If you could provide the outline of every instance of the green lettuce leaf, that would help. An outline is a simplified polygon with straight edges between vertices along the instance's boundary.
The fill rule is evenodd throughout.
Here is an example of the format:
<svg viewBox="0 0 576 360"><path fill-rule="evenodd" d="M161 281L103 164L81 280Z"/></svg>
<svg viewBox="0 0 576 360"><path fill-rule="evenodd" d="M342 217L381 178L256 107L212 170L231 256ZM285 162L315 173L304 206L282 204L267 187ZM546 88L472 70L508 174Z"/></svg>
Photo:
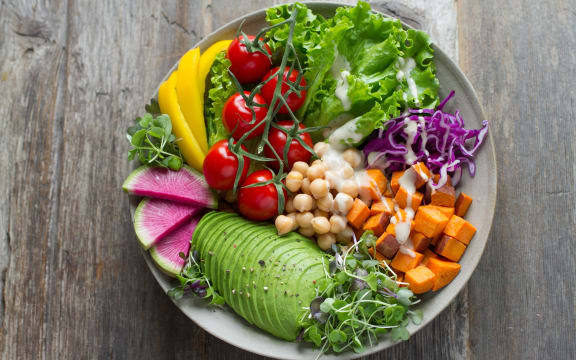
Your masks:
<svg viewBox="0 0 576 360"><path fill-rule="evenodd" d="M228 72L231 63L226 57L226 52L223 51L217 55L213 64L210 70L207 96L205 100L204 114L208 137L208 143L210 147L215 143L229 137L229 133L224 126L222 120L222 113L224 105L229 97L236 93L236 89L232 79Z"/></svg>
<svg viewBox="0 0 576 360"><path fill-rule="evenodd" d="M404 30L400 21L372 12L368 3L359 1L356 7L340 7L332 18L319 20L303 5L299 4L298 27L305 28L306 34L297 50L305 54L304 74L309 87L305 103L297 113L307 126L327 126L333 129L341 126L351 119L356 120L366 114L370 127L363 127L361 132L367 136L374 130L382 127L386 121L401 114L406 108L419 107L434 107L438 101L438 81L436 77L431 44L427 34L413 29ZM290 16L290 6L285 5L268 10L268 20L273 24L271 15L276 15L273 19L277 23ZM274 47L280 49L287 33L287 28L277 32L283 36L274 35ZM404 71L407 76L401 76L398 71Z"/></svg>

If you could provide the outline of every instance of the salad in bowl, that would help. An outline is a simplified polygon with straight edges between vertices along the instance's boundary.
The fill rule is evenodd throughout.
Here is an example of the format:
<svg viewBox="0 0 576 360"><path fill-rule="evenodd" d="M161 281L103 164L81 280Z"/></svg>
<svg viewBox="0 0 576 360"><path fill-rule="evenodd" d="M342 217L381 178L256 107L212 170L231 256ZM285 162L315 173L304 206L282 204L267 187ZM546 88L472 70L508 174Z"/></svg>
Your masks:
<svg viewBox="0 0 576 360"><path fill-rule="evenodd" d="M478 129L467 129L460 111L448 111L448 104L457 94L452 90L442 99L434 49L426 33L404 27L398 20L373 12L368 4L360 1L355 7L339 7L328 18L299 2L266 9L266 26L249 33L242 22L232 37L215 42L201 52L199 46L187 52L161 85L157 95L127 133L132 147L128 156L141 164L127 178L122 188L139 202L134 212L134 228L140 244L161 271L174 279L168 294L175 299L198 297L220 312L229 309L255 327L283 341L307 343L324 353L363 352L382 341L407 340L411 324L420 324L426 315L418 305L422 300L441 292L462 273L460 261L473 241L478 228L467 216L474 198L458 188L465 177L476 175L475 158L487 136L488 124L485 120Z"/></svg>

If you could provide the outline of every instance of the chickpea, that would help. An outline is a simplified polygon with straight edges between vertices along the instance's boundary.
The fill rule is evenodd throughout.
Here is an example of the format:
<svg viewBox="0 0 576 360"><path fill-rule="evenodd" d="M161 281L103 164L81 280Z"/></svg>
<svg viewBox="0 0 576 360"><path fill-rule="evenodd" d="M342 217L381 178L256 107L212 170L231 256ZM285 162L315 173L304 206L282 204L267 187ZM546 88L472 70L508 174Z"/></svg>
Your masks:
<svg viewBox="0 0 576 360"><path fill-rule="evenodd" d="M275 225L280 236L285 234L288 233L293 230L295 221L294 220L294 219L288 216L283 215L279 215L275 220Z"/></svg>
<svg viewBox="0 0 576 360"><path fill-rule="evenodd" d="M314 229L311 227L300 227L299 230L298 230L301 235L308 237L312 237L315 233Z"/></svg>
<svg viewBox="0 0 576 360"><path fill-rule="evenodd" d="M303 176L306 175L309 166L306 162L300 161L296 161L293 166L292 171L296 171L301 173Z"/></svg>
<svg viewBox="0 0 576 360"><path fill-rule="evenodd" d="M313 209L315 207L314 200L311 195L305 194L299 194L297 195L296 195L293 201L294 208L301 212L309 211Z"/></svg>
<svg viewBox="0 0 576 360"><path fill-rule="evenodd" d="M292 171L290 172L289 172L286 178L286 187L292 192L296 192L300 190L302 183L303 178L303 174L297 171Z"/></svg>
<svg viewBox="0 0 576 360"><path fill-rule="evenodd" d="M320 158L330 149L330 145L327 143L323 142L319 142L315 144L313 149L318 157Z"/></svg>
<svg viewBox="0 0 576 360"><path fill-rule="evenodd" d="M351 148L346 150L342 153L342 158L347 162L354 168L358 168L361 164L363 160L362 154L356 149Z"/></svg>
<svg viewBox="0 0 576 360"><path fill-rule="evenodd" d="M321 159L317 159L313 161L310 166L321 165L325 166L325 165Z"/></svg>
<svg viewBox="0 0 576 360"><path fill-rule="evenodd" d="M355 180L346 180L341 183L339 191L348 195L354 198L358 196L358 190L359 192L358 186Z"/></svg>
<svg viewBox="0 0 576 360"><path fill-rule="evenodd" d="M311 181L307 178L304 178L302 181L301 189L302 193L310 195L310 185Z"/></svg>
<svg viewBox="0 0 576 360"><path fill-rule="evenodd" d="M347 224L347 220L345 217L337 215L332 215L330 218L330 232L331 232L337 235L342 232L346 228Z"/></svg>
<svg viewBox="0 0 576 360"><path fill-rule="evenodd" d="M296 230L298 228L298 224L296 220L297 213L293 212L291 212L286 216L288 217L292 219L293 219L293 226L292 230Z"/></svg>
<svg viewBox="0 0 576 360"><path fill-rule="evenodd" d="M285 205L285 211L289 213L291 213L295 211L295 209L293 203L293 198L289 197L290 198L287 198Z"/></svg>
<svg viewBox="0 0 576 360"><path fill-rule="evenodd" d="M316 217L312 219L311 223L312 227L316 233L316 234L320 234L319 235L328 233L330 230L330 224L329 220L325 217Z"/></svg>
<svg viewBox="0 0 576 360"><path fill-rule="evenodd" d="M353 199L350 195L343 193L338 193L335 198L334 201L333 207L336 213L338 213L342 215L346 215L352 207L353 205Z"/></svg>
<svg viewBox="0 0 576 360"><path fill-rule="evenodd" d="M354 170L349 164L345 164L340 170L340 174L342 178L347 179L354 177Z"/></svg>
<svg viewBox="0 0 576 360"><path fill-rule="evenodd" d="M304 213L300 213L296 214L296 221L299 227L311 227L311 222L314 217L314 215L310 212L302 212Z"/></svg>
<svg viewBox="0 0 576 360"><path fill-rule="evenodd" d="M323 178L326 170L324 165L322 164L318 164L312 166L308 168L307 174L307 178L311 181L315 180L316 179Z"/></svg>
<svg viewBox="0 0 576 360"><path fill-rule="evenodd" d="M346 244L350 244L354 235L353 229L349 226L346 226L343 230L336 235L337 239L340 243Z"/></svg>
<svg viewBox="0 0 576 360"><path fill-rule="evenodd" d="M323 197L327 195L329 191L329 186L327 181L323 179L315 179L310 185L310 191L314 198L318 199Z"/></svg>
<svg viewBox="0 0 576 360"><path fill-rule="evenodd" d="M330 233L326 233L318 236L317 241L318 245L321 249L325 251L331 248L332 245L335 244L336 240L335 235Z"/></svg>
<svg viewBox="0 0 576 360"><path fill-rule="evenodd" d="M317 200L317 205L319 210L323 211L328 212L332 211L333 203L333 196L331 193L327 193L327 195Z"/></svg>
<svg viewBox="0 0 576 360"><path fill-rule="evenodd" d="M329 216L329 212L324 211L319 209L315 209L313 214L314 214L315 217L324 217L328 218Z"/></svg>
<svg viewBox="0 0 576 360"><path fill-rule="evenodd" d="M325 178L328 183L329 188L331 189L335 189L338 183L339 175L336 171L331 170L327 170L325 173Z"/></svg>

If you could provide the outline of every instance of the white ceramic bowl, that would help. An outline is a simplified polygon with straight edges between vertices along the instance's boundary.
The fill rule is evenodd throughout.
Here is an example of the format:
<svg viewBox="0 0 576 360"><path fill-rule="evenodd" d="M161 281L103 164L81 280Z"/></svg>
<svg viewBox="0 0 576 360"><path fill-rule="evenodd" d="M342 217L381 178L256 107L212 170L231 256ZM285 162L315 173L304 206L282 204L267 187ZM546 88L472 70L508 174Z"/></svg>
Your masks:
<svg viewBox="0 0 576 360"><path fill-rule="evenodd" d="M413 334L425 326L449 305L470 278L480 259L489 236L495 207L497 186L497 177L495 151L492 139L490 135L476 158L478 171L474 180L465 174L459 189L470 195L474 200L466 218L479 229L460 262L462 266L460 274L447 286L438 292L425 294L417 308L423 310L424 316L422 323L418 325L411 324L407 329ZM251 325L228 308L222 310L207 306L205 302L196 298L185 298L174 302L182 311L199 326L211 334L241 349L273 358L292 359L314 359L319 351L307 344L292 343L278 339ZM440 87L440 98L446 97L450 90L456 90L456 96L448 104L446 110L459 109L468 128L479 128L484 117L481 106L470 83L458 67L442 50L435 46L435 59ZM265 8L237 19L220 28L195 45L203 51L216 41L232 39L241 22L245 21L243 31L254 34L265 25ZM350 352L324 355L325 359L351 359L383 350L396 344L385 337L379 344L360 355ZM174 284L173 280L164 275L154 264L148 253L143 252L147 264L164 291L168 291ZM332 15L337 7L345 5L330 2L316 3L306 3L314 11L328 17ZM139 198L130 197L132 218ZM176 63L166 77L177 67Z"/></svg>

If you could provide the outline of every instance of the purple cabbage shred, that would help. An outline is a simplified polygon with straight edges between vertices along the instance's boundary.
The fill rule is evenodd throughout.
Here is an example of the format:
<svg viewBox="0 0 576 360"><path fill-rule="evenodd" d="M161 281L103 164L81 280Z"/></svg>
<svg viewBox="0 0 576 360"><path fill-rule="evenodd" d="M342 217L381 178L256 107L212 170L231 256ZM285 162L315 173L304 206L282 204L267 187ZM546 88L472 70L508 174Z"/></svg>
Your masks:
<svg viewBox="0 0 576 360"><path fill-rule="evenodd" d="M444 106L456 93L452 91L435 109L409 109L400 117L387 121L385 129L378 130L366 144L363 149L369 168L378 168L389 173L405 169L415 163L422 162L435 174L440 174L441 180L433 187L441 187L446 181L447 175L451 175L453 185L457 185L461 179L463 166L467 166L469 173L473 177L476 171L474 156L483 142L488 132L488 122L484 120L481 128L468 130L464 128L464 122L458 110L453 113L443 111ZM410 122L414 122L410 127L415 130L411 137L408 130ZM412 136L412 153L407 150Z"/></svg>

